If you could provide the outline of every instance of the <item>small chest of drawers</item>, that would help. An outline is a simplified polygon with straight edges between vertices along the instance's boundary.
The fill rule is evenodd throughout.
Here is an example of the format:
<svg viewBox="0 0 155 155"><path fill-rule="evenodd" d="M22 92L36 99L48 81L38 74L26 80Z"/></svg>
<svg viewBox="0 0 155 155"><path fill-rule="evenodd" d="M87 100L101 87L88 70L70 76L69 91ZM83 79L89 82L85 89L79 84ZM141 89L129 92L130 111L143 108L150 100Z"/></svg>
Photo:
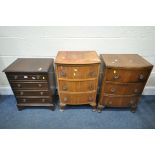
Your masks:
<svg viewBox="0 0 155 155"><path fill-rule="evenodd" d="M102 85L100 91L99 101L98 106L98 111L101 112L104 107L130 107L132 112L135 112L137 105L146 83L149 76L153 67L152 65L140 56L136 54L101 54L100 57L102 62L103 70Z"/></svg>
<svg viewBox="0 0 155 155"><path fill-rule="evenodd" d="M54 105L52 101L53 96L55 91L54 72L53 65L53 59L43 58L19 58L4 70L4 72L5 72L12 89L17 101L17 106L19 110L23 109L24 107L35 106L46 106L52 109L53 110L54 109Z"/></svg>
<svg viewBox="0 0 155 155"><path fill-rule="evenodd" d="M94 112L96 108L96 97L98 81L99 69L100 60L96 52L94 51L59 51L55 61L56 67L56 71L58 87L58 91L60 99L60 108L62 112L64 108L67 105L75 105L90 104L93 108Z"/></svg>

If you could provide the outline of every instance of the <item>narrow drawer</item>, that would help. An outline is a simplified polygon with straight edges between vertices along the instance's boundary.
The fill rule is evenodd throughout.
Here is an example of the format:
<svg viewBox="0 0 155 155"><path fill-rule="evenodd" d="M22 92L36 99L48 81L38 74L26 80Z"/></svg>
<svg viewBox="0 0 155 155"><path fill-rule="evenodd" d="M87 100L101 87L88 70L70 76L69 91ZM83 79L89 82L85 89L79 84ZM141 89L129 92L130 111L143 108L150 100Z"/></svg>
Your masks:
<svg viewBox="0 0 155 155"><path fill-rule="evenodd" d="M24 104L29 103L37 103L35 104L43 103L41 104L46 103L51 103L52 102L52 98L30 98L24 97L26 98L17 98L17 102L20 103L26 103Z"/></svg>
<svg viewBox="0 0 155 155"><path fill-rule="evenodd" d="M128 95L141 94L144 88L145 84L143 83L117 83L109 82L105 82L103 89L103 92L109 94L124 95Z"/></svg>
<svg viewBox="0 0 155 155"><path fill-rule="evenodd" d="M31 81L40 80L47 81L48 76L46 75L48 74L30 74L24 73L26 74L22 73L24 74L15 73L13 74L7 74L8 79L11 80L33 80Z"/></svg>
<svg viewBox="0 0 155 155"><path fill-rule="evenodd" d="M150 69L148 70L136 70L120 69L115 68L113 69L107 69L106 74L106 81L110 81L125 82L145 82L148 78L150 74L151 70Z"/></svg>
<svg viewBox="0 0 155 155"><path fill-rule="evenodd" d="M48 90L48 83L46 82L12 82L11 85L13 89L38 89L43 90L41 89Z"/></svg>
<svg viewBox="0 0 155 155"><path fill-rule="evenodd" d="M32 91L33 90L26 90L28 91L24 90L16 90L15 93L16 96L49 96L50 95L49 91L40 91L36 90Z"/></svg>
<svg viewBox="0 0 155 155"><path fill-rule="evenodd" d="M73 79L81 79L96 78L98 75L98 64L93 64L95 65L85 65L81 66L83 65L78 66L80 65L74 66L59 65L58 64L57 69L58 78Z"/></svg>
<svg viewBox="0 0 155 155"><path fill-rule="evenodd" d="M78 93L74 94L68 93L60 93L60 99L62 103L66 104L75 105L84 104L95 103L96 101L96 93Z"/></svg>
<svg viewBox="0 0 155 155"><path fill-rule="evenodd" d="M136 95L137 96L126 96L122 95L122 96L113 95L107 96L109 95L103 95L102 102L103 103L99 103L105 106L112 107L130 107L132 105L136 105L138 102L140 97Z"/></svg>
<svg viewBox="0 0 155 155"><path fill-rule="evenodd" d="M59 80L59 91L63 91L76 92L83 92L92 91L97 89L96 86L97 88L96 84L97 86L97 82L96 80L80 81L71 81Z"/></svg>

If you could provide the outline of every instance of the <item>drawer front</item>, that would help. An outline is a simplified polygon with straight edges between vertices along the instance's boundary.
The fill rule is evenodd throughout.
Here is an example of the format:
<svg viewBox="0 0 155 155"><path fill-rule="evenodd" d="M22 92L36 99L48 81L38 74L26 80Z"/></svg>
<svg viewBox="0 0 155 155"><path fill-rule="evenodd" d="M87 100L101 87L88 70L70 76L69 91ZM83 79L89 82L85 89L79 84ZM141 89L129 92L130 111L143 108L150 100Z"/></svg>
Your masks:
<svg viewBox="0 0 155 155"><path fill-rule="evenodd" d="M80 81L71 81L59 80L59 91L63 91L78 92L83 92L92 91L97 89L96 86L97 88L96 84L97 86L97 82L96 80Z"/></svg>
<svg viewBox="0 0 155 155"><path fill-rule="evenodd" d="M11 85L13 89L38 89L42 90L43 89L48 90L48 83L44 82L34 82L36 83L32 82L23 82L25 83L19 82L12 82Z"/></svg>
<svg viewBox="0 0 155 155"><path fill-rule="evenodd" d="M18 96L48 96L51 94L47 91L40 91L36 90L32 91L20 90L16 91L15 90L15 95Z"/></svg>
<svg viewBox="0 0 155 155"><path fill-rule="evenodd" d="M95 103L96 101L96 93L83 93L73 94L69 93L71 94L67 93L60 93L60 99L62 103L66 104L75 105L82 104L86 104Z"/></svg>
<svg viewBox="0 0 155 155"><path fill-rule="evenodd" d="M115 96L117 95L110 96L106 96L104 95L102 99L102 103L99 103L105 106L112 107L130 107L132 105L136 105L138 102L140 97L138 96Z"/></svg>
<svg viewBox="0 0 155 155"><path fill-rule="evenodd" d="M91 65L75 66L67 66L59 65L57 66L57 70L58 78L73 79L81 79L96 78L98 75L98 64L93 64L95 65Z"/></svg>
<svg viewBox="0 0 155 155"><path fill-rule="evenodd" d="M148 78L151 70L133 70L117 69L107 69L106 74L106 80L109 81L125 82L145 82Z"/></svg>
<svg viewBox="0 0 155 155"><path fill-rule="evenodd" d="M52 99L50 98L28 98L24 97L26 98L17 98L17 102L20 103L26 103L24 104L29 103L37 103L35 104L43 103L41 104L46 103L51 103L52 101Z"/></svg>
<svg viewBox="0 0 155 155"><path fill-rule="evenodd" d="M144 88L145 84L143 83L120 83L118 84L109 82L105 82L104 88L103 89L104 93L110 94L123 95L128 95L137 94L141 94Z"/></svg>
<svg viewBox="0 0 155 155"><path fill-rule="evenodd" d="M41 74L43 75L36 74L32 75L28 74L24 73L26 74L7 74L8 79L11 80L33 80L31 81L40 80L47 81L47 77L48 78L47 74Z"/></svg>

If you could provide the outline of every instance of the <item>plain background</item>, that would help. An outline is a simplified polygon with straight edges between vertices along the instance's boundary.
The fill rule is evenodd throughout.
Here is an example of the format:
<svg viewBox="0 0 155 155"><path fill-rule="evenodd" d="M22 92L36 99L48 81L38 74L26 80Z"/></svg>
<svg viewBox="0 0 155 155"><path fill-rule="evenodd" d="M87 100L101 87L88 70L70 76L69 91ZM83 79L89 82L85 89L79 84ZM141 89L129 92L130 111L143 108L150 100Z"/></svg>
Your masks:
<svg viewBox="0 0 155 155"><path fill-rule="evenodd" d="M8 25L12 26L16 25L23 26L34 26L38 25L47 26L103 26L142 26L155 25L154 15L155 13L154 5L154 0L90 0L80 0L76 1L70 0L23 0L5 0L0 2L0 23L4 26ZM39 155L44 154L48 155L55 154L79 155L80 154L94 154L98 155L103 154L113 154L118 155L145 154L154 155L155 134L155 130L0 130L0 147L1 145L0 154L7 155L13 154L17 155L21 153L25 155L30 154L35 154Z"/></svg>
<svg viewBox="0 0 155 155"><path fill-rule="evenodd" d="M59 50L73 50L71 51L80 50L95 50L99 54L109 53L120 54L118 53L125 54L131 53L134 54L139 54L155 66L155 27L153 26L119 26L22 26L8 26L1 26L0 29L0 93L5 95L12 94L12 92L5 74L1 71L5 68L15 60L21 57L42 57L55 58ZM155 95L155 68L154 68L143 92L144 95Z"/></svg>

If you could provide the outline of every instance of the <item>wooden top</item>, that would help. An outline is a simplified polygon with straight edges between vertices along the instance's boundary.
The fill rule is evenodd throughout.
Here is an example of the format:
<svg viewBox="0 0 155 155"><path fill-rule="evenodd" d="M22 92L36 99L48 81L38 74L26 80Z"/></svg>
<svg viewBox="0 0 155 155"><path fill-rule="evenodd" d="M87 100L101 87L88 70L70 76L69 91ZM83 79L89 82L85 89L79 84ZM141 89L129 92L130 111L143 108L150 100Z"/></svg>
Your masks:
<svg viewBox="0 0 155 155"><path fill-rule="evenodd" d="M101 59L102 60L103 60L106 66L109 67L113 67L128 68L144 68L151 67L152 69L153 65L143 58L137 54L102 54L100 55Z"/></svg>
<svg viewBox="0 0 155 155"><path fill-rule="evenodd" d="M50 67L53 63L53 59L51 58L20 58L16 60L5 69L4 68L3 72L48 72L48 71Z"/></svg>
<svg viewBox="0 0 155 155"><path fill-rule="evenodd" d="M96 52L94 51L59 51L56 57L55 63L58 64L87 64L100 63L100 60Z"/></svg>

